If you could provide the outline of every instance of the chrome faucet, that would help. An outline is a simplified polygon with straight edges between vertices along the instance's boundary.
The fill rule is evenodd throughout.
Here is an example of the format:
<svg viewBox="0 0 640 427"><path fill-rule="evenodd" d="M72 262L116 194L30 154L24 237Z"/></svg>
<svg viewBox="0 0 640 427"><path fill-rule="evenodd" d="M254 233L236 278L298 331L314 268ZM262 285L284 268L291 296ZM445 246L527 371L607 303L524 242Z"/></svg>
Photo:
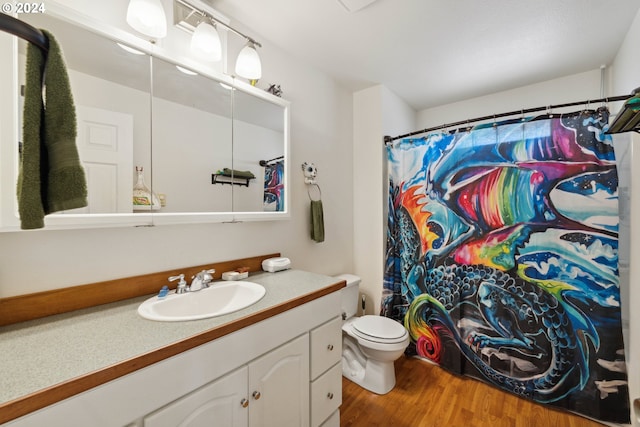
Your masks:
<svg viewBox="0 0 640 427"><path fill-rule="evenodd" d="M176 288L176 294L181 294L189 292L196 292L209 287L209 283L213 281L213 274L215 273L215 269L211 269L207 270L203 270L198 273L194 276L192 276L192 281L191 285L188 285L184 278L184 274L175 275L168 278L169 282L178 281L178 284Z"/></svg>
<svg viewBox="0 0 640 427"><path fill-rule="evenodd" d="M198 273L192 277L192 282L189 287L189 291L192 292L200 291L200 290L208 288L210 283L213 279L213 274L215 273L215 269L211 269L207 270L203 270Z"/></svg>

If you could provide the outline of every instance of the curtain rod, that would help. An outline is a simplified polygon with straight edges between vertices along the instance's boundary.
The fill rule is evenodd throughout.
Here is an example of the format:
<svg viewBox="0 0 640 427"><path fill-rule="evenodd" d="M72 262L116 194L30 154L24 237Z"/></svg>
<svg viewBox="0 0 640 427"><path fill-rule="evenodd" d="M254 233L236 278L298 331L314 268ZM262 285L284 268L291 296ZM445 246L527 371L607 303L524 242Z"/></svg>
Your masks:
<svg viewBox="0 0 640 427"><path fill-rule="evenodd" d="M451 127L459 126L471 123L516 115L524 115L525 113L529 113L554 109L582 105L587 105L591 103L610 102L622 101L631 98L633 94L630 95L624 95L593 100L588 100L563 104L552 105L541 107L532 108L480 117L441 125L412 132L394 137L384 136L384 144L387 145L396 140L405 138Z"/></svg>
<svg viewBox="0 0 640 427"><path fill-rule="evenodd" d="M17 36L35 45L39 48L46 54L48 51L48 39L40 30L18 19L4 13L0 13L0 30Z"/></svg>
<svg viewBox="0 0 640 427"><path fill-rule="evenodd" d="M259 163L260 166L265 166L270 164L273 162L275 163L280 160L284 158L284 156L280 156L269 160L260 160Z"/></svg>

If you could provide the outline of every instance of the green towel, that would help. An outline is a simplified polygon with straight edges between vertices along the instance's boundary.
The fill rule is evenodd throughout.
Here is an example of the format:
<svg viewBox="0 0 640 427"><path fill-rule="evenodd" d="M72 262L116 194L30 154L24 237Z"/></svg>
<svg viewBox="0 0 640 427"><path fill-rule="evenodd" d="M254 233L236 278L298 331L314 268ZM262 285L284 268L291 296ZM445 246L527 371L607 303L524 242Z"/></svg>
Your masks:
<svg viewBox="0 0 640 427"><path fill-rule="evenodd" d="M61 49L53 35L46 30L42 30L49 40L49 51L46 57L38 48L30 44L27 48L26 81L24 105L23 134L23 142L17 192L22 229L43 228L45 214L87 206L87 188L84 170L80 161L76 145L76 119L74 102ZM44 83L46 104L42 99L42 87Z"/></svg>
<svg viewBox="0 0 640 427"><path fill-rule="evenodd" d="M18 205L21 222L21 228L26 229L42 228L44 224L44 207L42 202L46 193L43 188L40 177L42 171L41 157L47 156L40 143L42 130L41 125L44 118L44 112L42 98L42 84L41 79L44 72L45 56L36 46L28 45L26 56L26 82L24 94L23 131L23 142L20 157L20 164L17 188Z"/></svg>
<svg viewBox="0 0 640 427"><path fill-rule="evenodd" d="M224 168L222 172L222 175L227 176L232 176L236 178L240 178L253 179L255 178L255 175L250 171L242 171L228 168Z"/></svg>
<svg viewBox="0 0 640 427"><path fill-rule="evenodd" d="M311 200L311 239L317 242L323 242L325 237L324 226L322 200Z"/></svg>

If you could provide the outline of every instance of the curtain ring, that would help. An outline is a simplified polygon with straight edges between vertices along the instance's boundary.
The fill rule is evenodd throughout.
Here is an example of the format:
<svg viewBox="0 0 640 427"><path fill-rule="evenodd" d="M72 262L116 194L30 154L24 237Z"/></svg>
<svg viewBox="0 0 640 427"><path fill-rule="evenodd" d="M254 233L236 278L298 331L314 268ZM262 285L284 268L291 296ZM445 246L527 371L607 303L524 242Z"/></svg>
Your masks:
<svg viewBox="0 0 640 427"><path fill-rule="evenodd" d="M307 191L309 199L312 201L318 201L322 199L322 195L320 186L316 183L312 184L308 184ZM310 188L311 186L315 186L317 188L318 192L318 199L316 200L314 200L312 196L311 195Z"/></svg>

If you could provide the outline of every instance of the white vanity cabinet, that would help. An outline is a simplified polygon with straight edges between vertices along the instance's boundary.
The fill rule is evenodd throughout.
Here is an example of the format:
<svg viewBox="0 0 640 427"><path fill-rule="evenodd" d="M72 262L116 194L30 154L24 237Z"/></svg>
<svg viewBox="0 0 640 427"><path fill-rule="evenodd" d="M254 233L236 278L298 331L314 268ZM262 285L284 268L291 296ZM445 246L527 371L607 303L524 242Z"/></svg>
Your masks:
<svg viewBox="0 0 640 427"><path fill-rule="evenodd" d="M340 292L333 292L254 323L136 371L2 425L8 427L119 427L211 426L237 427L339 427L339 407L341 403L341 347ZM158 325L158 332L172 326Z"/></svg>
<svg viewBox="0 0 640 427"><path fill-rule="evenodd" d="M305 334L255 360L230 374L199 389L144 418L144 427L277 427L283 426L308 427L309 402L308 381L308 336Z"/></svg>

